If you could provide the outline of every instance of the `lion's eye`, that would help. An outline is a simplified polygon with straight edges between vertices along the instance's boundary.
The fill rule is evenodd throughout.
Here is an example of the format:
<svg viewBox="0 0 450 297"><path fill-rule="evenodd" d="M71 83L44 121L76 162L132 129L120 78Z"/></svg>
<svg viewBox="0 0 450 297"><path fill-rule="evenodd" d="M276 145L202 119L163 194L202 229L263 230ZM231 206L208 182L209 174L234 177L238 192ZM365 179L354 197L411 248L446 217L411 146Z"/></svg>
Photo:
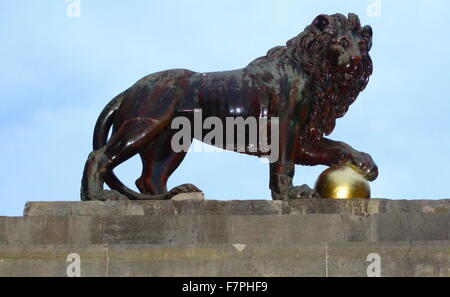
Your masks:
<svg viewBox="0 0 450 297"><path fill-rule="evenodd" d="M341 46L345 48L346 49L349 47L350 43L348 39L346 38L342 38L339 42Z"/></svg>
<svg viewBox="0 0 450 297"><path fill-rule="evenodd" d="M363 49L367 48L367 42L364 40L360 40L360 43L359 41L360 48L364 48Z"/></svg>

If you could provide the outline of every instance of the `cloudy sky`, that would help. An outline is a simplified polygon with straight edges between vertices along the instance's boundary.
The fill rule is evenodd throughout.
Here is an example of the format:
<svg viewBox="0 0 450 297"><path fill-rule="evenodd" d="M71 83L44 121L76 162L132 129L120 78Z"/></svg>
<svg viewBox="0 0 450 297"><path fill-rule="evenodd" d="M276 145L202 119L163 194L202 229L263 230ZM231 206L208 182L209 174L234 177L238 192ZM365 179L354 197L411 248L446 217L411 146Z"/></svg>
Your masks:
<svg viewBox="0 0 450 297"><path fill-rule="evenodd" d="M372 25L374 32L373 50L374 73L368 86L344 118L339 120L331 138L348 142L356 148L370 153L379 165L380 177L372 186L373 196L393 199L450 198L450 83L449 79L450 63L448 32L450 28L450 3L445 0L353 0L339 1L273 0L138 0L128 1L98 0L1 0L0 5L0 167L0 215L21 216L25 201L79 200L79 186L85 159L90 151L93 126L100 111L109 100L146 74L170 68L185 68L203 72L242 68L274 46L280 45L303 30L319 13L356 12L364 23ZM169 180L169 186L190 182L201 188L209 199L269 199L268 167L256 158L233 153L191 153ZM134 158L117 169L117 174L131 187L141 171L139 160ZM312 184L324 167L309 168L297 166L295 184ZM66 9L71 5L76 8L76 1L81 4L78 18L76 9Z"/></svg>

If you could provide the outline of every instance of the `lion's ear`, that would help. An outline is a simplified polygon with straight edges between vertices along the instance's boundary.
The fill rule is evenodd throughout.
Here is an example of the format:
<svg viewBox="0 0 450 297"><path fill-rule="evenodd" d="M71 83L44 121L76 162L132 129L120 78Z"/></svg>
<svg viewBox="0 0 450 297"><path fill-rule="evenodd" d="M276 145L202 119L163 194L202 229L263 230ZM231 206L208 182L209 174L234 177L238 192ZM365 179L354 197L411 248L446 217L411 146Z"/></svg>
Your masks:
<svg viewBox="0 0 450 297"><path fill-rule="evenodd" d="M372 46L372 42L373 32L371 26L367 25L361 28L361 37L365 40L366 40L369 51L370 50Z"/></svg>
<svg viewBox="0 0 450 297"><path fill-rule="evenodd" d="M365 26L361 29L361 34L363 38L372 39L373 35L373 31L371 27L372 26L367 25Z"/></svg>
<svg viewBox="0 0 450 297"><path fill-rule="evenodd" d="M358 16L357 15L353 13L349 13L348 16L348 20L350 24L352 30L360 30L361 26L360 20Z"/></svg>
<svg viewBox="0 0 450 297"><path fill-rule="evenodd" d="M312 25L316 27L319 31L324 32L325 28L330 25L330 20L328 15L323 14L318 16L317 16L312 23Z"/></svg>

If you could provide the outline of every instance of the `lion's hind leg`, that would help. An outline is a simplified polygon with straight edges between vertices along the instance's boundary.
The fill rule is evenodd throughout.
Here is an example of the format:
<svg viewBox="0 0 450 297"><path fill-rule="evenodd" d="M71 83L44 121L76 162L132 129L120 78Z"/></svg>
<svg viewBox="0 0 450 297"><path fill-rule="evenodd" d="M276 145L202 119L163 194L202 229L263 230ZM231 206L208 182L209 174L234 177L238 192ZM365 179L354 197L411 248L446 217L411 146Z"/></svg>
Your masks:
<svg viewBox="0 0 450 297"><path fill-rule="evenodd" d="M125 122L112 136L105 146L91 153L86 163L82 181L81 196L82 200L106 200L109 193L103 190L103 186L105 179L112 171L117 166L137 154L144 147L158 136L166 128L167 124L158 120L147 118L134 118ZM139 199L138 194L131 191L127 193L123 193L131 199ZM163 197L156 196L152 199L163 199Z"/></svg>
<svg viewBox="0 0 450 297"><path fill-rule="evenodd" d="M178 167L186 156L187 151L175 152L171 146L171 142L174 132L173 130L167 130L160 135L156 140L148 145L140 154L142 161L143 169L141 177L136 180L136 185L141 192L142 193L156 195L161 195L167 193L167 181L170 176ZM178 194L196 192L200 192L202 191L192 184L185 184L178 186L169 191L168 198L170 198Z"/></svg>

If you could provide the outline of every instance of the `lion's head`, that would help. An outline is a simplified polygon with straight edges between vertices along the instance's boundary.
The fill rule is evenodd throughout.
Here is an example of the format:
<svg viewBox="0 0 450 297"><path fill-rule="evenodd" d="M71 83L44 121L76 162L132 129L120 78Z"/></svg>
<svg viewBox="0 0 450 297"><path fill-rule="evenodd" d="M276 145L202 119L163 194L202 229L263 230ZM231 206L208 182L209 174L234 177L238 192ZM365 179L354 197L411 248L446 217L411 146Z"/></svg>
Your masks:
<svg viewBox="0 0 450 297"><path fill-rule="evenodd" d="M361 26L358 16L350 13L347 18L343 14L327 15L319 15L302 33L288 41L285 46L269 51L268 55L280 56L286 55L311 77L311 86L314 99L312 103L312 111L308 122L305 126L303 137L305 141L313 141L325 135L329 135L334 130L336 118L342 117L347 111L349 107L356 99L359 93L366 87L373 68L369 54L372 44L372 30L370 26Z"/></svg>

